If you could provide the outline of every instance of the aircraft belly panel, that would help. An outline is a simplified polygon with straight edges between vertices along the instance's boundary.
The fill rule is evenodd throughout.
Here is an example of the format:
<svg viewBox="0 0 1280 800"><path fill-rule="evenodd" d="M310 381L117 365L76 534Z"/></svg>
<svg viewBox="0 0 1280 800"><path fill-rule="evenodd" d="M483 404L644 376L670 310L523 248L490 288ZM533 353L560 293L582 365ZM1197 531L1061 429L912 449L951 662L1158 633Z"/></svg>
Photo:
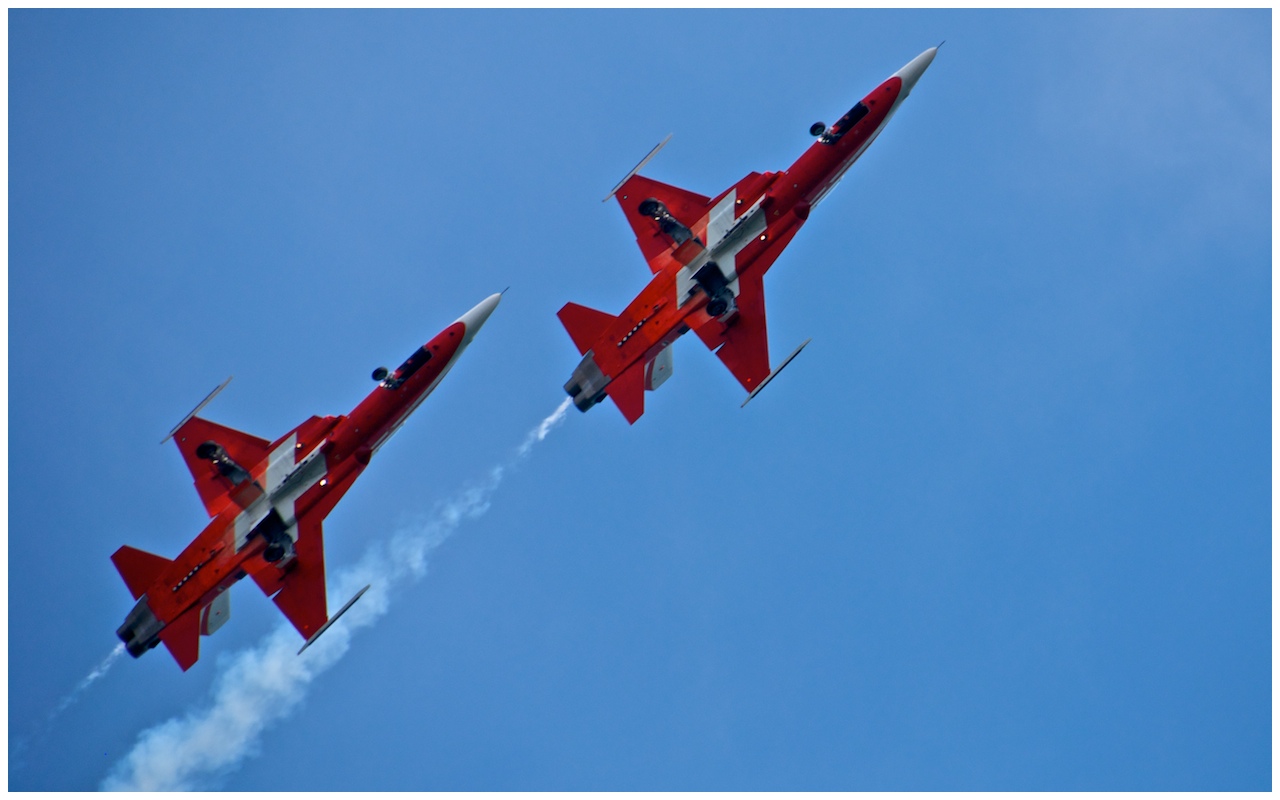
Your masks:
<svg viewBox="0 0 1280 800"><path fill-rule="evenodd" d="M741 291L737 266L737 255L767 231L767 220L762 208L764 196L760 197L741 217L733 218L733 210L736 204L736 191L731 189L713 211L707 227L708 240L715 243L700 258L677 273L677 296L682 307L696 294L697 285L693 277L700 268L709 261L714 261L719 267L733 296L738 297Z"/></svg>
<svg viewBox="0 0 1280 800"><path fill-rule="evenodd" d="M237 553L247 545L250 535L273 509L278 512L290 539L296 541L296 522L294 505L297 499L327 476L326 457L322 451L323 441L298 463L294 461L298 443L296 433L291 433L271 453L264 479L266 493L234 518L234 540Z"/></svg>
<svg viewBox="0 0 1280 800"><path fill-rule="evenodd" d="M736 205L737 194L735 189L730 189L724 196L712 209L708 216L706 235L707 246L713 249L722 241L725 235L734 225L736 221L734 213Z"/></svg>
<svg viewBox="0 0 1280 800"><path fill-rule="evenodd" d="M265 496L259 498L235 517L234 524L234 546L237 553L247 545L249 535L266 517L271 509L270 504Z"/></svg>

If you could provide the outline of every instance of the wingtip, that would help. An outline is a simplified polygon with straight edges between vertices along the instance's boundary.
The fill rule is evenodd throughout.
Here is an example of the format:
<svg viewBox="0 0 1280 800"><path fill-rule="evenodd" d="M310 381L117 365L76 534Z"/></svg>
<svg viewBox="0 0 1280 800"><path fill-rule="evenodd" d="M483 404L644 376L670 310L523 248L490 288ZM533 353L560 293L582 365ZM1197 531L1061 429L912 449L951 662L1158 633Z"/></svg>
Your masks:
<svg viewBox="0 0 1280 800"><path fill-rule="evenodd" d="M198 413L218 394L232 381L234 375L231 375L211 392L169 432L170 433L159 442L162 445L169 441L184 424Z"/></svg>
<svg viewBox="0 0 1280 800"><path fill-rule="evenodd" d="M309 647L332 625L341 617L371 588L371 584L367 584L361 589L335 614L331 617L312 634L308 638L302 647L298 650L296 655L300 655Z"/></svg>
<svg viewBox="0 0 1280 800"><path fill-rule="evenodd" d="M777 369L771 371L767 377L753 390L749 394L747 398L742 402L740 408L743 408L773 380L781 371L787 367L812 340L811 336L802 343L785 359L781 363Z"/></svg>
<svg viewBox="0 0 1280 800"><path fill-rule="evenodd" d="M669 141L672 137L674 133L670 133L647 154L602 200L602 203L611 199L623 185L652 159Z"/></svg>

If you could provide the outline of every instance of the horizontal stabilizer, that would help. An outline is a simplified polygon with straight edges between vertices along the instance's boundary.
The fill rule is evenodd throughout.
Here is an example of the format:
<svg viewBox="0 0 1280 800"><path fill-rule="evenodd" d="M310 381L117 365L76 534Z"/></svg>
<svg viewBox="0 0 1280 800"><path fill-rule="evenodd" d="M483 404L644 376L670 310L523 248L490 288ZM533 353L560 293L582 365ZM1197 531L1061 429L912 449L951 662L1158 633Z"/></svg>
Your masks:
<svg viewBox="0 0 1280 800"><path fill-rule="evenodd" d="M644 378L645 372L642 364L636 363L626 370L618 377L608 384L605 391L614 401L629 424L633 424L644 412L644 397L645 389Z"/></svg>
<svg viewBox="0 0 1280 800"><path fill-rule="evenodd" d="M110 558L123 579L135 600L139 598L156 583L160 576L173 562L160 556L128 546L122 546Z"/></svg>
<svg viewBox="0 0 1280 800"><path fill-rule="evenodd" d="M574 303L568 303L556 313L581 354L586 354L604 334L608 328L617 318L612 315Z"/></svg>
<svg viewBox="0 0 1280 800"><path fill-rule="evenodd" d="M191 608L162 629L159 634L161 640L185 673L198 659L199 655L200 623L200 609Z"/></svg>

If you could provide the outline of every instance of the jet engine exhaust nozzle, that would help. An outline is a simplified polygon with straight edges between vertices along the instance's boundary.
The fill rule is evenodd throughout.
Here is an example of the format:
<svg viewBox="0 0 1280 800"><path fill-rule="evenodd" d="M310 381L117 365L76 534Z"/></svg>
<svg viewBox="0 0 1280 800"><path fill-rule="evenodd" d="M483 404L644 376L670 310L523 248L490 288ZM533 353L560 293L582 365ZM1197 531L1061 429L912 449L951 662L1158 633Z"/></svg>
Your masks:
<svg viewBox="0 0 1280 800"><path fill-rule="evenodd" d="M564 389L569 394L578 410L584 413L596 404L602 401L606 395L604 390L611 380L600 369L595 360L594 352L589 350L584 356L574 371L570 381L565 384Z"/></svg>
<svg viewBox="0 0 1280 800"><path fill-rule="evenodd" d="M134 658L139 658L142 654L158 645L160 641L159 634L164 627L151 609L146 594L142 594L138 599L134 607L129 613L121 627L117 629L117 636L125 645L127 652Z"/></svg>

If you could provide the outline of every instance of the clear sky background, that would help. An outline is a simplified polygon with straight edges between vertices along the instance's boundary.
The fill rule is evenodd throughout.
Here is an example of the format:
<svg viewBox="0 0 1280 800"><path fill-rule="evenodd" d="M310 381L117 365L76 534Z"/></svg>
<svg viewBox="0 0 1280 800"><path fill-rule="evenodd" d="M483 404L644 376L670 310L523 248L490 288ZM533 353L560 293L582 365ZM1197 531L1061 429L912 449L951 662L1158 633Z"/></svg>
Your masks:
<svg viewBox="0 0 1280 800"><path fill-rule="evenodd" d="M662 136L676 134L644 174L712 196L749 172L786 168L809 143L808 125L833 119L915 55L945 39L947 44L882 136L816 212L765 281L774 364L809 336L811 346L745 410L742 389L693 336L676 345L674 374L630 428L610 402L564 420L433 553L425 580L402 582L385 613L250 741L245 757L189 774L189 786L234 789L1270 789L1271 781L1270 317L1271 311L1271 12L652 11L616 12L9 12L9 296L10 300L9 779L11 789L97 789L149 729L209 707L215 685L281 625L277 609L247 582L232 589L233 616L186 675L163 650L117 661L80 693L133 603L107 557L122 543L174 557L206 521L177 450L159 439L222 378L237 377L204 415L270 440L313 414L344 413L371 389L371 368L394 363L488 294L512 287L457 368L377 458L325 526L331 576L398 531L418 529L502 463L557 406L578 354L553 313L569 299L616 314L650 277L621 212L599 200Z"/></svg>

